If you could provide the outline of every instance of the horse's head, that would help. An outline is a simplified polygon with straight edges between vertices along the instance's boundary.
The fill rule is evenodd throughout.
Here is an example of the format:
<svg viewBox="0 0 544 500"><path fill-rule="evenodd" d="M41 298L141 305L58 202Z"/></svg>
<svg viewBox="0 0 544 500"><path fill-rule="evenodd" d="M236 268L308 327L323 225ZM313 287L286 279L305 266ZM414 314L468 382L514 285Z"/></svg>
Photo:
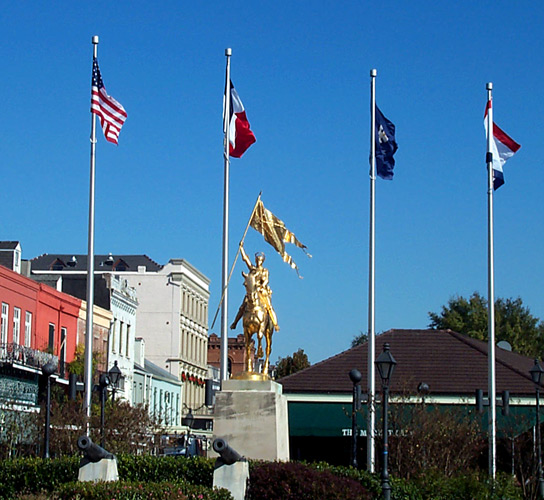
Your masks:
<svg viewBox="0 0 544 500"><path fill-rule="evenodd" d="M258 287L257 285L256 278L255 274L250 272L248 273L242 272L244 279L244 284L248 298L248 299L253 300L257 300L258 295L257 294Z"/></svg>

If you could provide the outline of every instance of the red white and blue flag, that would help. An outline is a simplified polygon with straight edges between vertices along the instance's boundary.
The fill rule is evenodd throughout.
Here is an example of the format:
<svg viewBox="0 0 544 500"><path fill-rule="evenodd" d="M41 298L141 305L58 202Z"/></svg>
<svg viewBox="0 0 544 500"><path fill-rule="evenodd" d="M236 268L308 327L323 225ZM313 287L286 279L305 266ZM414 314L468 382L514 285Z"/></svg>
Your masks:
<svg viewBox="0 0 544 500"><path fill-rule="evenodd" d="M520 148L521 146L509 136L497 125L493 121L493 141L491 141L491 147L493 170L493 186L495 190L504 184L504 180L503 167L507 160L513 156ZM491 100L487 102L484 117L484 125L486 132L486 137L488 134L488 111L492 106Z"/></svg>
<svg viewBox="0 0 544 500"><path fill-rule="evenodd" d="M99 118L106 140L118 145L118 138L122 127L127 117L127 113L121 104L112 97L108 95L104 86L99 68L97 59L93 58L92 86L91 113L96 114Z"/></svg>
<svg viewBox="0 0 544 500"><path fill-rule="evenodd" d="M236 158L240 158L251 145L256 142L255 136L251 130L244 107L231 81L230 83L230 93L229 134L229 155Z"/></svg>

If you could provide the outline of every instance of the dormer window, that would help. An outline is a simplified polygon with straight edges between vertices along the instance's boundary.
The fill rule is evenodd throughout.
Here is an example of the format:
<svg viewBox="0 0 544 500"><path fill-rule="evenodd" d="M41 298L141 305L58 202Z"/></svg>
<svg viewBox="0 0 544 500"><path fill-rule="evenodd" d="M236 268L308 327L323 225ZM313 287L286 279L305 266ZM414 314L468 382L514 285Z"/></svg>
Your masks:
<svg viewBox="0 0 544 500"><path fill-rule="evenodd" d="M128 267L129 267L127 263L122 259L118 259L115 263L112 268L112 270L120 272L125 271L127 271Z"/></svg>
<svg viewBox="0 0 544 500"><path fill-rule="evenodd" d="M63 261L57 258L51 265L50 268L50 270L57 271L63 271L66 266Z"/></svg>

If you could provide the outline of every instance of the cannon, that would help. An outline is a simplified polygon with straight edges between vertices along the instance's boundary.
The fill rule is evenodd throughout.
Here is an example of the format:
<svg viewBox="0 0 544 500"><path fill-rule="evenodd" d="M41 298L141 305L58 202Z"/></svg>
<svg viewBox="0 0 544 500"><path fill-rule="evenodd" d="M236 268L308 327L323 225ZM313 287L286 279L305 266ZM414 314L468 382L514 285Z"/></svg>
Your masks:
<svg viewBox="0 0 544 500"><path fill-rule="evenodd" d="M78 448L82 451L84 455L80 463L80 468L90 463L96 463L103 459L115 459L114 455L98 445L92 442L89 436L84 435L79 437L77 443Z"/></svg>
<svg viewBox="0 0 544 500"><path fill-rule="evenodd" d="M231 465L237 462L244 461L248 461L238 453L238 452L228 445L225 439L220 438L216 438L213 442L212 446L215 452L219 454L219 456L216 461L215 469L223 465Z"/></svg>
<svg viewBox="0 0 544 500"><path fill-rule="evenodd" d="M249 478L249 464L246 458L242 456L235 450L222 438L216 438L213 442L212 446L215 452L219 454L214 466L213 483L213 487L224 488L229 490L235 500L241 500L246 498L247 487Z"/></svg>

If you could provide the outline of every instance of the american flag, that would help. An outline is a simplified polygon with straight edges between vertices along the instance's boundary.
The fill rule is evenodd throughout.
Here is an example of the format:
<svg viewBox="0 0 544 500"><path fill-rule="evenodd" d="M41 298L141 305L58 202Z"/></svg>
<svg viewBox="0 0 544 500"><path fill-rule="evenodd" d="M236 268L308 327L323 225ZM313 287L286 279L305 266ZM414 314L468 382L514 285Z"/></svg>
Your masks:
<svg viewBox="0 0 544 500"><path fill-rule="evenodd" d="M92 88L91 113L98 115L106 140L113 143L118 144L118 137L122 127L127 117L127 113L121 104L112 97L108 95L104 86L99 68L97 59L93 57Z"/></svg>

